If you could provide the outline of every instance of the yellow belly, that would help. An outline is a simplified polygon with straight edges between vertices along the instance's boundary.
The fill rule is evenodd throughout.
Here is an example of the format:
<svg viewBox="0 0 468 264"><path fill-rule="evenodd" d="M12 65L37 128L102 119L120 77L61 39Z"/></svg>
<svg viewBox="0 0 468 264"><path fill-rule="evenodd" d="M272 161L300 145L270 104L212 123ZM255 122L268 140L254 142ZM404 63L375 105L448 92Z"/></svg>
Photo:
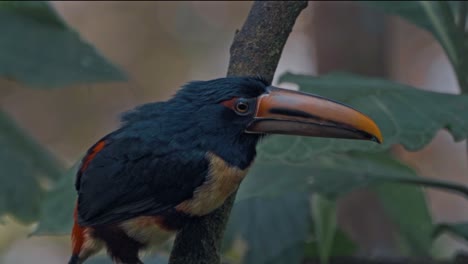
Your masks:
<svg viewBox="0 0 468 264"><path fill-rule="evenodd" d="M120 226L125 232L129 236L139 242L146 245L152 246L156 246L161 244L167 241L167 240L175 233L164 229L160 227L158 221L158 217L148 216L142 216L140 217L134 218L121 223Z"/></svg>
<svg viewBox="0 0 468 264"><path fill-rule="evenodd" d="M208 153L207 157L210 162L209 173L206 181L196 189L192 199L180 203L176 208L177 210L191 215L200 216L205 215L220 207L229 196L236 190L247 173L248 168L243 170L229 165L222 159L213 153Z"/></svg>

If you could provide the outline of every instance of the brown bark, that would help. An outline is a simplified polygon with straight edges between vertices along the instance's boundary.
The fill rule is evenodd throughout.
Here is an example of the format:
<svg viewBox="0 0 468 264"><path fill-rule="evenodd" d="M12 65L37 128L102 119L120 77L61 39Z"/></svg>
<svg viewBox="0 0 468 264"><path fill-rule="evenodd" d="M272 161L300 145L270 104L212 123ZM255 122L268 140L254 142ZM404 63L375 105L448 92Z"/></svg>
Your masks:
<svg viewBox="0 0 468 264"><path fill-rule="evenodd" d="M285 44L297 18L302 10L307 7L307 1L255 1L241 30L236 33L230 51L231 55L227 75L232 76L259 75L271 82ZM169 262L171 264L220 264L220 252L224 230L235 198L235 193L226 201L222 207L210 214L186 225L177 235Z"/></svg>

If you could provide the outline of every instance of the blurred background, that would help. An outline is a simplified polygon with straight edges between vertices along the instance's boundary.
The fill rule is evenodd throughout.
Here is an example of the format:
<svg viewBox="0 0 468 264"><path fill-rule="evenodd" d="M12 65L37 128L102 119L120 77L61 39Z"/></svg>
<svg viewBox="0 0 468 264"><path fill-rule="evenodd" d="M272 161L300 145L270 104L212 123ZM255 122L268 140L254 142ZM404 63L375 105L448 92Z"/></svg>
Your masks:
<svg viewBox="0 0 468 264"><path fill-rule="evenodd" d="M235 30L241 27L253 2L244 1L194 2L86 1L51 1L53 6L68 24L112 62L121 67L130 76L130 82L78 85L68 89L46 90L29 89L2 80L1 107L36 139L69 166L73 165L92 143L118 126L119 114L141 103L168 99L181 85L191 80L203 80L220 77L226 74L229 57L229 49ZM322 2L310 2L297 21L284 50L275 78L287 71L312 75L325 74L336 70L387 78L423 89L447 93L460 93L455 76L443 50L430 34L397 17L385 15L358 3L326 1ZM397 247L394 235L395 229L371 190L358 190L339 200L338 223L359 246L360 252L367 255L389 254ZM4 264L53 264L66 263L70 254L68 237L60 236L28 237L35 226L24 226L5 216L0 225L0 262ZM468 184L468 168L465 142L455 143L447 132L441 131L427 147L417 152L408 152L397 146L393 152L422 175L446 179ZM455 221L468 219L468 205L462 198L438 191L430 190L427 197L434 221ZM443 235L436 243L440 254L448 256L465 245ZM295 89L293 85L281 84L277 86Z"/></svg>

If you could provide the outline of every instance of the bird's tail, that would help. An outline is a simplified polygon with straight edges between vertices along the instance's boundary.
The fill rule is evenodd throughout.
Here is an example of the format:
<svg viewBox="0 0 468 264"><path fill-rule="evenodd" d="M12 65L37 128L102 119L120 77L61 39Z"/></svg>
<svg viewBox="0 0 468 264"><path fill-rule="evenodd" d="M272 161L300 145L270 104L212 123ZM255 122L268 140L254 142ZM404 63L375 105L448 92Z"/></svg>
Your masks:
<svg viewBox="0 0 468 264"><path fill-rule="evenodd" d="M76 205L74 212L74 224L72 230L71 238L72 242L72 255L70 259L68 264L79 264L83 262L80 258L79 256L81 252L84 242L84 228L80 226L77 222L77 207Z"/></svg>
<svg viewBox="0 0 468 264"><path fill-rule="evenodd" d="M73 254L70 259L68 263L69 264L80 264L82 263L79 258L78 255Z"/></svg>

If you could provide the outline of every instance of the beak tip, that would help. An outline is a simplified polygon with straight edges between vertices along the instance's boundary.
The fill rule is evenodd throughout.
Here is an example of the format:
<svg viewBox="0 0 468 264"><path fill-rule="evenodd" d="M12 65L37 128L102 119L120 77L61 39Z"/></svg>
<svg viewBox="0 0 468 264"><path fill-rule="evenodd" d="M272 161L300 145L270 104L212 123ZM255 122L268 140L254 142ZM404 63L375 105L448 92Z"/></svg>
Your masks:
<svg viewBox="0 0 468 264"><path fill-rule="evenodd" d="M364 132L364 135L362 139L374 142L380 144L382 144L383 140L382 136L379 134L373 134L366 132Z"/></svg>
<svg viewBox="0 0 468 264"><path fill-rule="evenodd" d="M383 137L379 129L376 131L379 133L374 134L372 140L377 143L380 144L384 143L383 142Z"/></svg>
<svg viewBox="0 0 468 264"><path fill-rule="evenodd" d="M383 139L380 137L376 137L375 135L372 139L372 141L377 142L375 143L382 144L383 143Z"/></svg>
<svg viewBox="0 0 468 264"><path fill-rule="evenodd" d="M382 133L379 127L372 119L368 118L368 122L369 121L364 127L368 128L366 130L366 132L372 137L369 139L379 144L382 144L383 142L383 138Z"/></svg>

